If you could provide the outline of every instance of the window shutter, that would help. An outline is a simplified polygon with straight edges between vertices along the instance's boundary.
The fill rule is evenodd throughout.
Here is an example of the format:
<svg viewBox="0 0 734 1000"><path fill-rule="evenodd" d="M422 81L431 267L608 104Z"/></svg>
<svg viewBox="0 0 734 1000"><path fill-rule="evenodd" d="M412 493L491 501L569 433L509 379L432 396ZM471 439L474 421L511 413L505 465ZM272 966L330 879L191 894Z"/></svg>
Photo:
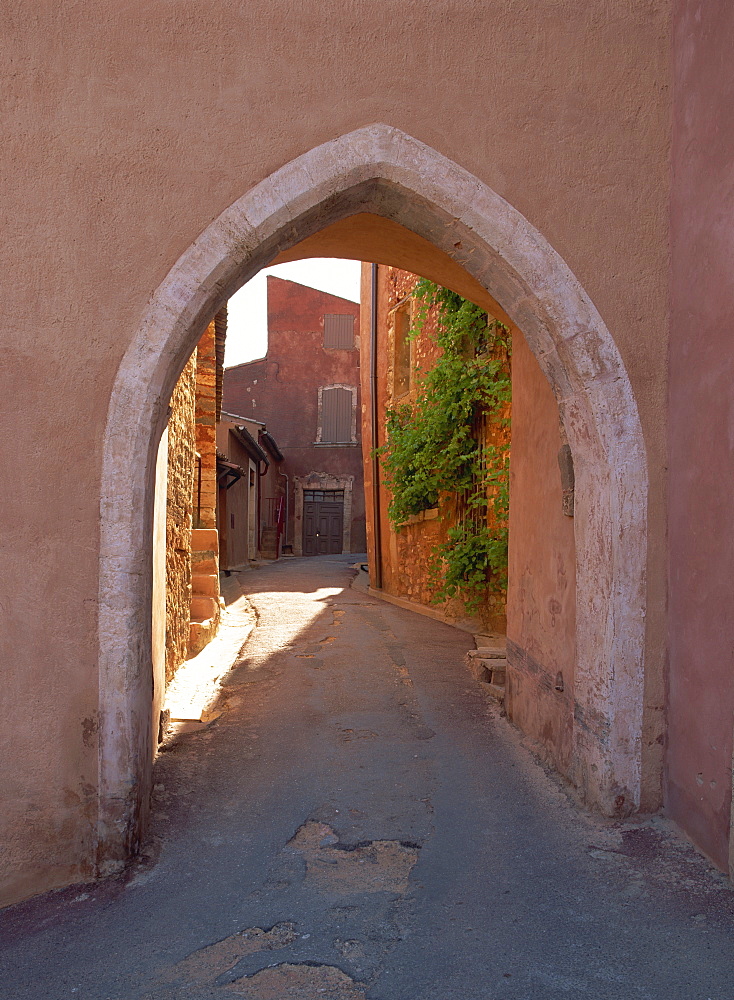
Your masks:
<svg viewBox="0 0 734 1000"><path fill-rule="evenodd" d="M341 314L324 314L324 348L354 349L354 316Z"/></svg>
<svg viewBox="0 0 734 1000"><path fill-rule="evenodd" d="M352 423L352 390L339 387L322 389L322 442L339 443L352 443L351 429Z"/></svg>

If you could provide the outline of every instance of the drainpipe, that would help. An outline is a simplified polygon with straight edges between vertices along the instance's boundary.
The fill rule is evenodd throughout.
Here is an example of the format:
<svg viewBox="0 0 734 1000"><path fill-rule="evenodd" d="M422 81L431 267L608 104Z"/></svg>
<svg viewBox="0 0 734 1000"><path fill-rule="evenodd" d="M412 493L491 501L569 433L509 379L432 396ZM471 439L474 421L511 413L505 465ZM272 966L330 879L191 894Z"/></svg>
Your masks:
<svg viewBox="0 0 734 1000"><path fill-rule="evenodd" d="M373 530L374 560L374 580L371 584L378 590L382 589L382 571L379 460L375 450L379 447L378 430L377 369L377 297L378 265L373 263L371 267L371 304L370 327L370 388L371 422L372 472Z"/></svg>
<svg viewBox="0 0 734 1000"><path fill-rule="evenodd" d="M262 490L261 479L263 475L260 470L261 464L260 460L257 460L256 492L257 494L256 501L256 515L257 519L256 532L256 536L257 556L260 557L261 543L261 498ZM266 473L268 467L266 466Z"/></svg>

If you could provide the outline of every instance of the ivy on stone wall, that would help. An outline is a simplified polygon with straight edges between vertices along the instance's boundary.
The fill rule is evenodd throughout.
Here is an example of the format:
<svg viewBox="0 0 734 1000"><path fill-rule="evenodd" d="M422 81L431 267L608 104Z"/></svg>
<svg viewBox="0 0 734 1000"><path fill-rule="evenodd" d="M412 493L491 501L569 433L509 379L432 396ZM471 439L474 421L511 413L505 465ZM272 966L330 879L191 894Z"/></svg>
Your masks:
<svg viewBox="0 0 734 1000"><path fill-rule="evenodd" d="M412 293L418 304L410 331L411 339L423 334L430 310L437 320L434 338L441 352L434 366L425 371L415 370L412 400L388 409L386 416L387 443L379 450L386 483L391 492L389 518L396 528L423 510L440 506L443 518L451 520L446 542L433 550L431 576L436 603L458 595L471 612L479 606L490 584L503 590L506 586L509 497L509 405L511 398L510 337L508 328L460 295L421 278ZM492 428L500 429L499 444L491 444Z"/></svg>

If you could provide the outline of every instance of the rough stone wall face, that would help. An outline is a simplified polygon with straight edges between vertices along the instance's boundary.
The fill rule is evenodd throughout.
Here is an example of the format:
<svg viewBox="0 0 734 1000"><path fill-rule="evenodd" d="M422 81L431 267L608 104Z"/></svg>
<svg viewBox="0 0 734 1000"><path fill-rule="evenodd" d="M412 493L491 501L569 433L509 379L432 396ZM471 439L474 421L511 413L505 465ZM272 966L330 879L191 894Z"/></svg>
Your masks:
<svg viewBox="0 0 734 1000"><path fill-rule="evenodd" d="M168 426L169 434L167 508L166 525L166 681L170 681L179 665L186 659L189 630L191 587L191 538L193 507L193 492L196 464L195 403L197 383L197 359L195 351L184 368L171 397L171 412Z"/></svg>
<svg viewBox="0 0 734 1000"><path fill-rule="evenodd" d="M454 499L449 495L441 500L439 508L417 516L395 530L385 515L383 519L383 588L389 593L431 606L439 585L431 582L431 567L434 549L446 541L448 528L456 521L457 511ZM379 381L383 387L385 404L389 406L410 402L415 396L414 386L402 396L394 396L395 323L393 310L408 300L418 280L416 275L394 267L380 266L380 274L385 290L378 303L378 342L383 345L383 369ZM413 340L411 347L411 365L425 371L434 365L440 352L434 340L438 311L434 306L427 314L421 334ZM488 591L486 600L474 615L487 630L504 632L506 627L505 592L498 587ZM508 430L483 420L482 434L487 444L501 445L507 440ZM457 598L444 602L441 609L448 618L454 620L467 617L463 601ZM385 504L389 503L389 490L382 489Z"/></svg>
<svg viewBox="0 0 734 1000"><path fill-rule="evenodd" d="M216 478L216 429L217 407L217 370L215 321L211 321L199 342L196 353L196 383L195 424L196 446L201 462L201 478L200 489L194 484L195 493L194 528L216 528L217 483Z"/></svg>

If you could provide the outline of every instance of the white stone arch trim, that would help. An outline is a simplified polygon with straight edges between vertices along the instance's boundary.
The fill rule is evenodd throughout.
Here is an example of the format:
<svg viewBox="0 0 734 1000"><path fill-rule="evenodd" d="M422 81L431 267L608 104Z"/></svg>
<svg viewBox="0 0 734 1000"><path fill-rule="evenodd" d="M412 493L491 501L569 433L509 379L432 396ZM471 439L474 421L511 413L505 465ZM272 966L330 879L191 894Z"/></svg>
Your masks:
<svg viewBox="0 0 734 1000"><path fill-rule="evenodd" d="M482 284L523 331L557 398L576 467L577 641L574 779L587 800L608 813L631 811L639 804L644 652L647 468L639 418L629 379L610 332L570 269L537 230L494 191L459 165L397 129L375 123L307 151L260 182L215 219L178 260L153 295L118 370L110 402L104 442L100 580L100 658L99 859L118 858L135 844L147 806L150 762L150 582L153 475L156 450L172 386L208 320L231 294L277 254L337 219L363 210L383 215L411 229L460 262Z"/></svg>

